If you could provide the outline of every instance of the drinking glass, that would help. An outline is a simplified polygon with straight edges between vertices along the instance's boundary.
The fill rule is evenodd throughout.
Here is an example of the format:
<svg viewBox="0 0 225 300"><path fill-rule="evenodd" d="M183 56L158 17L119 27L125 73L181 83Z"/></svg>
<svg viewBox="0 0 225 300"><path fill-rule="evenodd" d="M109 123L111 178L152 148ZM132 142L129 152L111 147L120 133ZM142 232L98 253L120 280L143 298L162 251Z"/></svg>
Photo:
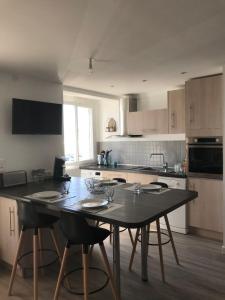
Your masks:
<svg viewBox="0 0 225 300"><path fill-rule="evenodd" d="M138 194L141 192L141 183L134 183L134 192Z"/></svg>
<svg viewBox="0 0 225 300"><path fill-rule="evenodd" d="M105 190L105 194L107 198L108 202L112 202L113 200L114 192L114 188L110 187L106 187Z"/></svg>
<svg viewBox="0 0 225 300"><path fill-rule="evenodd" d="M94 190L94 182L93 178L89 178L85 179L85 184L88 191L91 192Z"/></svg>
<svg viewBox="0 0 225 300"><path fill-rule="evenodd" d="M70 180L66 181L63 182L63 186L64 192L62 193L66 194L69 194L70 184Z"/></svg>

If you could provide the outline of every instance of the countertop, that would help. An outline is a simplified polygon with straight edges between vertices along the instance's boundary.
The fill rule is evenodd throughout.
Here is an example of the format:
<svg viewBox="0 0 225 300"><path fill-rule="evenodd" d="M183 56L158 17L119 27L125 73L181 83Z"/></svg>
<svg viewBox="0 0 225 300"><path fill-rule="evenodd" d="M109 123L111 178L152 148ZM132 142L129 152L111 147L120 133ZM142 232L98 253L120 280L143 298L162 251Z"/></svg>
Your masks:
<svg viewBox="0 0 225 300"><path fill-rule="evenodd" d="M182 178L187 178L187 176L186 175L182 173L178 173L174 172L172 168L169 168L168 172L164 172L162 168L153 168L146 170L144 169L149 167L142 166L122 165L118 165L115 167L110 165L110 166L99 165L95 164L88 164L90 165L85 165L80 167L80 169L89 170L108 171L122 172L135 173L150 175L154 175L167 177Z"/></svg>

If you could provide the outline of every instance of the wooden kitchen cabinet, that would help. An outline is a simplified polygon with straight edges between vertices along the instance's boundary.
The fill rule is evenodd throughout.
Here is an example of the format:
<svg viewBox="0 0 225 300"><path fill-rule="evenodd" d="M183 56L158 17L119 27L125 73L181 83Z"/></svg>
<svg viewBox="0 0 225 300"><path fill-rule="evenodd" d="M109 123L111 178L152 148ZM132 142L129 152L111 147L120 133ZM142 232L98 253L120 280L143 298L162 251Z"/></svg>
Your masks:
<svg viewBox="0 0 225 300"><path fill-rule="evenodd" d="M168 110L166 109L158 109L160 110L155 110L143 111L143 134L164 134L168 133Z"/></svg>
<svg viewBox="0 0 225 300"><path fill-rule="evenodd" d="M126 180L127 180L127 173L122 172L106 171L101 171L101 174L102 178L110 179L117 178L122 178Z"/></svg>
<svg viewBox="0 0 225 300"><path fill-rule="evenodd" d="M128 134L133 135L141 135L160 134L164 134L168 133L168 110L166 109L160 109L156 110L150 110L134 112L129 112L127 116L127 124Z"/></svg>
<svg viewBox="0 0 225 300"><path fill-rule="evenodd" d="M223 182L222 180L206 179L193 178L189 178L189 182L188 185L190 190L198 191L198 198L195 199L188 204L188 216L189 226L194 227L201 229L208 230L216 232L222 232L223 230L222 224L223 224L222 220L223 202L222 196Z"/></svg>
<svg viewBox="0 0 225 300"><path fill-rule="evenodd" d="M139 112L128 112L127 117L127 130L129 135L142 135L143 133L143 112L141 111L137 111Z"/></svg>
<svg viewBox="0 0 225 300"><path fill-rule="evenodd" d="M143 174L139 173L131 173L123 172L105 171L101 171L101 176L104 178L110 179L117 178L121 178L125 179L128 183L135 183L148 184L151 182L157 181L158 176L154 175Z"/></svg>
<svg viewBox="0 0 225 300"><path fill-rule="evenodd" d="M149 184L149 183L157 181L158 176L152 175L143 174L137 173L127 173L127 182L130 183L134 183Z"/></svg>
<svg viewBox="0 0 225 300"><path fill-rule="evenodd" d="M17 211L17 204L15 200L7 199L9 198L0 197L0 259L5 262L11 265L13 264L13 259L14 259L17 246L17 244L19 237L19 229Z"/></svg>
<svg viewBox="0 0 225 300"><path fill-rule="evenodd" d="M180 90L176 90L168 91L168 117L169 129L169 133L174 134L181 133L185 133L185 90L183 89L178 89Z"/></svg>
<svg viewBox="0 0 225 300"><path fill-rule="evenodd" d="M187 136L222 136L222 75L216 75L214 76L204 77L202 78L192 79L186 82L185 89L185 100L186 122L186 128Z"/></svg>

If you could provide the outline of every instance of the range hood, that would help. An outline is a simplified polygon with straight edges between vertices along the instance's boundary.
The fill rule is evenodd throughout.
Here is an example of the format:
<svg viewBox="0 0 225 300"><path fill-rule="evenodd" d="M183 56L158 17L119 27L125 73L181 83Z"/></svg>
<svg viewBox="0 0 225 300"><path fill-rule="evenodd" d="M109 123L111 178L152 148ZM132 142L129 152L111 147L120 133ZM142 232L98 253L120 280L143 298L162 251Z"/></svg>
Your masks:
<svg viewBox="0 0 225 300"><path fill-rule="evenodd" d="M127 128L127 112L136 112L137 110L137 108L139 96L138 94L125 94L127 95L123 95L119 100L119 135L117 136L126 136L128 135Z"/></svg>

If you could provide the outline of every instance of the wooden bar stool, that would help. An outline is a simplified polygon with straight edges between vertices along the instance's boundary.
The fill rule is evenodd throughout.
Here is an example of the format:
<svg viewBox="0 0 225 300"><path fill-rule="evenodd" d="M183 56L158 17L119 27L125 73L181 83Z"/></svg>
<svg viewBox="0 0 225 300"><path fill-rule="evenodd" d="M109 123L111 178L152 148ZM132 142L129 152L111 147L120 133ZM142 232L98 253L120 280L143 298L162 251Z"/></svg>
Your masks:
<svg viewBox="0 0 225 300"><path fill-rule="evenodd" d="M148 243L148 245L154 246L158 246L159 250L160 264L161 267L162 281L165 282L165 274L164 270L163 253L162 246L169 243L170 242L172 246L174 256L177 264L179 265L179 261L174 242L173 237L168 218L167 214L166 213L163 217L165 220L166 225L168 234L161 231L160 226L160 219L156 219L156 231L151 231L150 229L150 225L152 224L147 225L147 230L149 235L148 237L148 241L152 232L157 234L158 243ZM140 232L140 228L138 228L136 232L135 238L129 265L129 269L131 272L137 245L137 241L141 242L141 240L139 240ZM150 184L155 184L159 185L163 188L168 188L168 186L166 183L158 182L153 182ZM162 234L168 236L168 240L166 242L162 242L161 236Z"/></svg>
<svg viewBox="0 0 225 300"><path fill-rule="evenodd" d="M40 229L45 228L49 228L50 232L57 255L61 261L61 257L59 248L54 231L53 224L57 222L58 218L54 216L46 214L38 213L35 206L30 203L20 202L18 200L18 215L20 223L22 227L18 243L17 249L11 274L9 286L8 291L8 296L12 295L12 290L15 277L16 273L17 265L20 259L20 253L22 245L25 232L30 229L33 230L33 250L31 253L33 252L33 299L36 300L38 299L38 253L41 249L38 250L38 243L40 247L40 239L41 241L40 233Z"/></svg>
<svg viewBox="0 0 225 300"><path fill-rule="evenodd" d="M66 261L70 247L74 245L82 245L82 253L83 275L83 281L84 299L88 300L89 291L88 288L88 276L89 278L88 269L89 245L99 244L102 255L108 276L109 276L111 286L113 294L115 300L119 299L116 289L112 273L107 256L103 241L110 235L110 231L106 230L106 229L94 227L89 225L83 217L76 215L68 213L61 213L60 226L63 233L67 240L65 247L61 266L54 295L54 300L58 299L60 288L62 281L63 277L65 277L64 272Z"/></svg>

